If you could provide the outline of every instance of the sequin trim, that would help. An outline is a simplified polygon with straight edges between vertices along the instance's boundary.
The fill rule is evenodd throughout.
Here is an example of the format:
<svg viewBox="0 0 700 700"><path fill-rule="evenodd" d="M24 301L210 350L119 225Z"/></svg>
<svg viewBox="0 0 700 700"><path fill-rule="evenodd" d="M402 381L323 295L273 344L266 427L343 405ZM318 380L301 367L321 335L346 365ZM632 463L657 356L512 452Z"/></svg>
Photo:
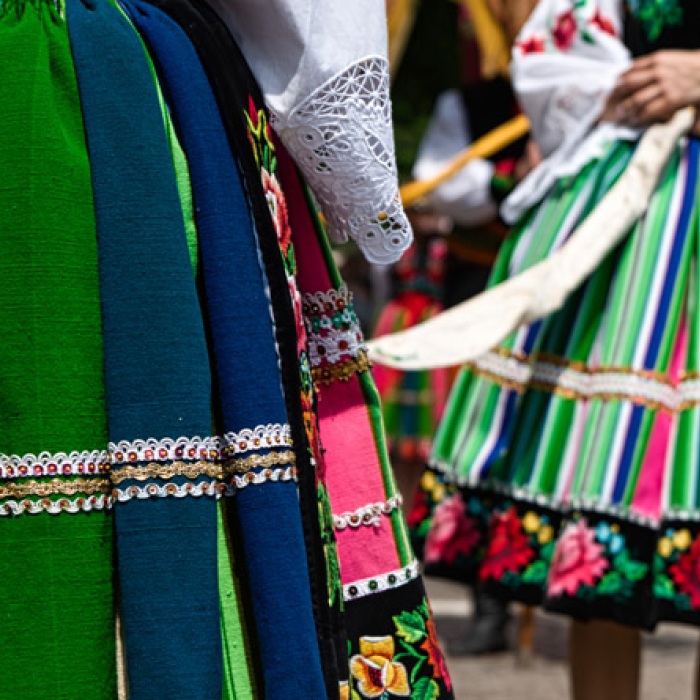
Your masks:
<svg viewBox="0 0 700 700"><path fill-rule="evenodd" d="M334 524L336 530L343 530L349 527L355 529L368 526L377 527L380 525L382 516L387 516L400 507L403 501L401 495L397 495L382 503L377 503L368 505L351 512L345 512L338 515L334 515Z"/></svg>
<svg viewBox="0 0 700 700"><path fill-rule="evenodd" d="M106 473L109 469L109 460L107 451L75 451L68 453L58 453L42 452L37 455L29 453L22 456L16 455L0 455L0 479L12 479L34 477L74 476Z"/></svg>
<svg viewBox="0 0 700 700"><path fill-rule="evenodd" d="M54 501L47 498L40 500L9 501L0 505L0 516L16 516L24 514L37 514L45 512L51 514L58 514L64 512L72 513L96 511L108 509L112 507L112 497L107 495L101 495L85 498L81 497L74 499L62 499Z"/></svg>
<svg viewBox="0 0 700 700"><path fill-rule="evenodd" d="M324 365L313 369L312 372L314 380L317 384L329 385L337 380L344 381L348 381L356 374L367 371L371 368L372 364L369 360L365 351L361 350L358 354L357 358L349 359L334 365Z"/></svg>
<svg viewBox="0 0 700 700"><path fill-rule="evenodd" d="M350 601L397 588L414 580L420 575L420 566L417 560L415 560L405 567L379 576L365 579L343 586L344 600Z"/></svg>
<svg viewBox="0 0 700 700"><path fill-rule="evenodd" d="M134 485L121 489L117 488L112 491L113 498L121 503L136 499L142 499L172 497L176 498L210 496L216 496L224 490L224 485L212 482L201 482L196 484L188 482L184 484L159 484L151 483L143 486Z"/></svg>
<svg viewBox="0 0 700 700"><path fill-rule="evenodd" d="M656 372L615 367L588 367L581 363L569 363L561 358L541 354L529 364L522 356L501 351L488 353L476 362L469 365L475 373L514 391L522 392L530 387L575 400L589 400L595 398L603 400L625 400L654 409L660 408L676 413L700 404L700 377L695 373L684 375L675 386L667 376Z"/></svg>

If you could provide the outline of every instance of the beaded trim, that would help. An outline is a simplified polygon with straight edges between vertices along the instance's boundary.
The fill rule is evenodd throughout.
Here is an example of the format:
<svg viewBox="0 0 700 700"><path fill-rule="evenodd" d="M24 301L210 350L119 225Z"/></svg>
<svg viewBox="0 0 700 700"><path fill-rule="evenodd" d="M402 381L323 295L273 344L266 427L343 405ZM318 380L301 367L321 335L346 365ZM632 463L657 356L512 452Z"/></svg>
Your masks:
<svg viewBox="0 0 700 700"><path fill-rule="evenodd" d="M33 496L46 497L59 494L66 495L74 495L78 493L90 495L97 493L106 493L110 491L111 485L109 479L96 479L88 480L79 478L71 481L66 481L59 479L53 479L47 482L40 482L33 480L21 483L11 483L0 486L0 499L9 498L23 498L27 496Z"/></svg>
<svg viewBox="0 0 700 700"><path fill-rule="evenodd" d="M520 356L502 351L488 353L470 366L474 372L507 388L520 392L530 387L576 400L588 400L594 398L605 400L625 400L654 409L660 408L676 413L700 404L700 378L694 373L685 375L675 386L668 377L656 372L628 368L606 367L589 368L581 363L568 363L561 358L541 354L530 364Z"/></svg>
<svg viewBox="0 0 700 700"><path fill-rule="evenodd" d="M400 494L398 494L383 503L376 503L365 506L351 512L345 512L339 515L333 515L335 530L343 530L347 528L359 528L365 526L370 526L379 527L382 515L388 516L402 505L403 500Z"/></svg>
<svg viewBox="0 0 700 700"><path fill-rule="evenodd" d="M406 567L375 577L365 579L343 586L343 592L345 601L350 601L397 588L414 580L420 575L420 566L418 561L415 560Z"/></svg>
<svg viewBox="0 0 700 700"><path fill-rule="evenodd" d="M368 359L366 351L363 349L358 352L357 358L349 359L334 365L325 365L313 368L312 373L315 382L319 384L328 385L332 384L335 380L348 381L356 374L367 371L371 368L372 364Z"/></svg>
<svg viewBox="0 0 700 700"><path fill-rule="evenodd" d="M258 426L253 429L244 429L238 432L228 432L223 437L217 436L204 438L197 436L190 438L183 437L175 439L168 438L127 441L109 444L112 464L157 461L171 461L185 459L200 459L210 461L221 461L249 451L292 446L291 430L289 424L268 424Z"/></svg>
<svg viewBox="0 0 700 700"><path fill-rule="evenodd" d="M46 512L50 514L87 512L112 508L112 497L107 495L100 495L87 498L80 497L76 499L62 499L55 501L46 498L38 500L9 501L0 505L0 516L15 516L23 514L35 514Z"/></svg>
<svg viewBox="0 0 700 700"><path fill-rule="evenodd" d="M60 453L41 452L37 455L29 453L22 456L16 455L0 455L0 479L9 479L33 477L66 476L98 474L107 472L109 468L107 451L79 451Z"/></svg>
<svg viewBox="0 0 700 700"><path fill-rule="evenodd" d="M116 501L125 502L135 499L148 499L154 497L173 497L177 498L209 496L216 496L223 491L223 485L211 482L201 482L197 484L188 482L180 485L172 483L162 485L151 483L144 486L134 485L121 489L113 489L112 494Z"/></svg>

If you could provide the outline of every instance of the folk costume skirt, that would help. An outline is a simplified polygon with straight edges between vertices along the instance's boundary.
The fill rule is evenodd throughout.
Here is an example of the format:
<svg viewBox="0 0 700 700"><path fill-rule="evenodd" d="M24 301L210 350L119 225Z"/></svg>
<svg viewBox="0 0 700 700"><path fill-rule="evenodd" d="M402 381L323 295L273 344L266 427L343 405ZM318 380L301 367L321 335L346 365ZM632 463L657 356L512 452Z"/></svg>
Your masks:
<svg viewBox="0 0 700 700"><path fill-rule="evenodd" d="M604 618L649 629L662 619L700 624L700 493L698 489L700 420L698 382L700 324L697 263L699 246L698 175L700 143L692 139L680 145L664 173L645 216L559 312L512 334L503 344L460 371L436 437L429 469L423 474L416 534L428 567L446 576L483 581L504 597L582 618ZM494 285L543 259L569 235L621 175L636 145L619 142L577 175L559 182L541 204L525 216L501 252L491 280Z"/></svg>
<svg viewBox="0 0 700 700"><path fill-rule="evenodd" d="M313 313L302 301L295 261L311 255L332 296L341 288L303 187L290 160L284 185L297 191L295 221L308 232L296 242L278 169L278 151L257 86L229 35L207 7L170 2L166 11L137 0L116 4L109 0L11 1L0 4L0 158L1 316L3 359L0 369L0 647L0 698L116 698L119 693L130 698L341 698L418 693L450 698L450 685L388 467L376 399L349 298L337 320L341 335L355 338L357 360L334 386L363 385L343 406L357 434L370 438L351 457L319 412L317 373L312 373ZM326 390L325 406L333 407L335 388Z"/></svg>

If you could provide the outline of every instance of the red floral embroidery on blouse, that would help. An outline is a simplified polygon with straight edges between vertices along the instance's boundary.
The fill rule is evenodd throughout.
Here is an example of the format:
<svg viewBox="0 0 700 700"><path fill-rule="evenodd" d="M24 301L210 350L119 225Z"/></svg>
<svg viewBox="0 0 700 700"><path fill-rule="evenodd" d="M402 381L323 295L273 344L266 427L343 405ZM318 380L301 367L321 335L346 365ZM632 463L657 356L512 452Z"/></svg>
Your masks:
<svg viewBox="0 0 700 700"><path fill-rule="evenodd" d="M552 37L556 47L561 51L568 51L572 45L577 34L577 20L572 10L568 10L557 17L554 25L552 29Z"/></svg>

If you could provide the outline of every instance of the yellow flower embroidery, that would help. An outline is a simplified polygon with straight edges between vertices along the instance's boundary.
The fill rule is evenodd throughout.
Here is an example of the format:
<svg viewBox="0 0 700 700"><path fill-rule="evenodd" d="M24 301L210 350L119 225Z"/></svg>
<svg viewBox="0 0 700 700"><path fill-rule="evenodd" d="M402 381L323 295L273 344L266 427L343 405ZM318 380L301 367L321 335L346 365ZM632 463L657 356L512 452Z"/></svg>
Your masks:
<svg viewBox="0 0 700 700"><path fill-rule="evenodd" d="M442 500L445 494L445 486L440 483L435 485L433 492L433 496L434 500L438 501L438 502Z"/></svg>
<svg viewBox="0 0 700 700"><path fill-rule="evenodd" d="M658 552L662 558L668 558L671 554L673 550L673 545L670 539L666 537L659 539L658 546Z"/></svg>
<svg viewBox="0 0 700 700"><path fill-rule="evenodd" d="M524 517L522 522L524 530L529 533L534 533L539 529L540 523L540 519L538 515L530 510Z"/></svg>
<svg viewBox="0 0 700 700"><path fill-rule="evenodd" d="M553 539L554 532L552 526L548 525L544 525L541 529L538 536L538 540L541 545L545 545Z"/></svg>
<svg viewBox="0 0 700 700"><path fill-rule="evenodd" d="M378 698L385 693L397 696L408 697L410 693L407 670L403 664L393 661L395 651L394 640L390 635L385 637L361 637L360 642L360 654L353 656L350 661L350 669L353 676L358 682L358 690L364 697L373 698Z"/></svg>
<svg viewBox="0 0 700 700"><path fill-rule="evenodd" d="M350 687L348 682L341 682L339 688L339 700L350 700Z"/></svg>
<svg viewBox="0 0 700 700"><path fill-rule="evenodd" d="M427 471L426 470L423 474L421 479L422 487L428 492L432 491L436 481L436 478L434 473Z"/></svg>
<svg viewBox="0 0 700 700"><path fill-rule="evenodd" d="M687 529L683 529L676 532L673 537L673 545L678 549L682 551L687 550L691 543L691 537L689 532Z"/></svg>

